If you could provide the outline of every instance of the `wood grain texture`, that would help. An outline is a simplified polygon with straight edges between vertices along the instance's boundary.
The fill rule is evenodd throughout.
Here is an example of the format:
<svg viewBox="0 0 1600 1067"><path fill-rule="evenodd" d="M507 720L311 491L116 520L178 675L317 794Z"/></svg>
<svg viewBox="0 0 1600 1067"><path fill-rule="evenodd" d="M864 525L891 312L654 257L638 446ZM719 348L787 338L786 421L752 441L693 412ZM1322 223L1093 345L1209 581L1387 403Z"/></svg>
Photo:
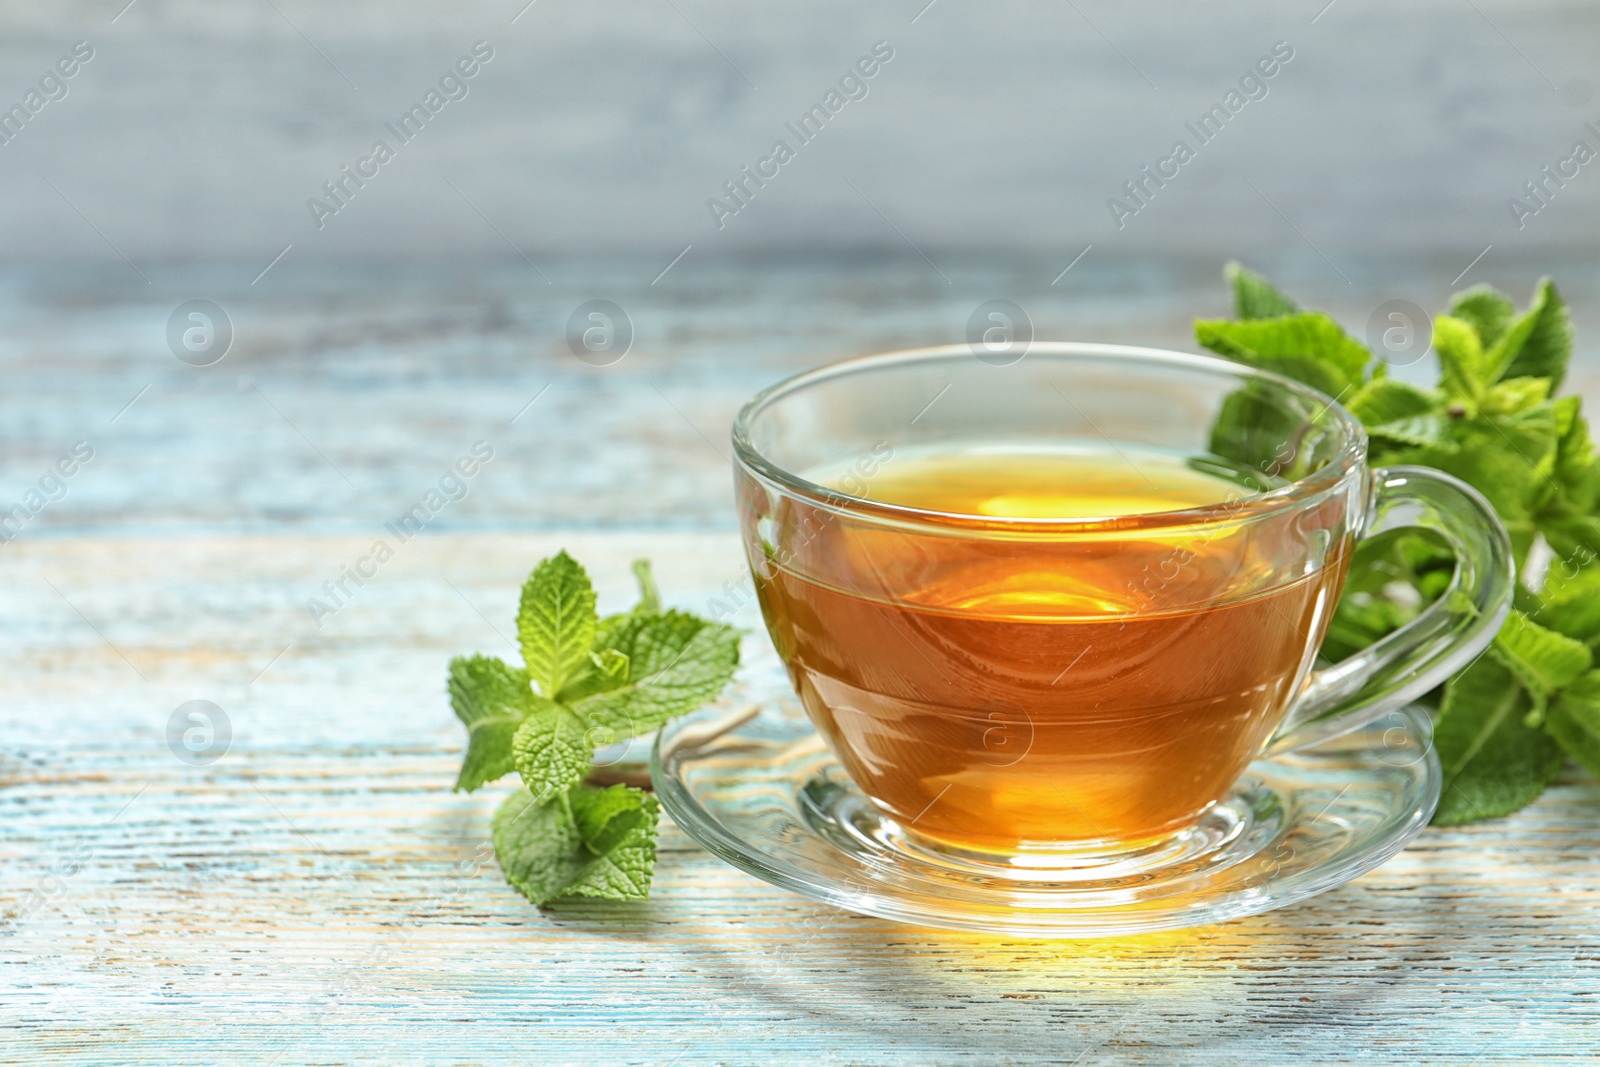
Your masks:
<svg viewBox="0 0 1600 1067"><path fill-rule="evenodd" d="M459 651L505 652L517 583L535 560L565 544L595 572L605 609L631 597L627 560L653 556L670 602L699 610L741 563L731 534L585 531L560 534L423 535L318 630L302 600L369 542L366 536L229 536L19 539L0 554L7 609L0 626L0 1060L9 1063L547 1064L1318 1063L1592 1063L1599 1052L1600 785L1570 773L1535 806L1502 822L1429 832L1387 866L1307 904L1218 927L1106 942L1056 943L959 935L894 925L814 905L728 868L667 826L653 897L646 905L572 901L537 911L508 888L481 850L502 785L472 796L449 793L462 740L442 691L444 661ZM234 724L233 747L214 764L190 767L167 750L166 719L182 700L215 700ZM771 655L759 630L746 640L752 656Z"/></svg>
<svg viewBox="0 0 1600 1067"><path fill-rule="evenodd" d="M1229 313L1221 255L1138 257L1100 249L1053 286L1068 256L967 255L940 260L950 285L916 254L685 260L652 286L667 260L644 256L547 261L548 286L521 260L440 267L404 263L311 268L287 262L254 287L255 263L149 270L150 287L126 269L0 270L0 510L17 501L76 440L89 441L97 456L21 535L319 532L366 533L410 507L474 441L486 440L497 455L466 497L434 518L433 532L600 528L731 528L727 430L741 402L778 378L846 356L965 340L969 317L982 302L1002 297L1023 307L1041 339L1110 342L1194 350L1193 319ZM1251 261L1307 305L1325 308L1361 337L1375 308L1399 298L1438 312L1470 256L1369 257L1344 261L1351 285L1297 241ZM1540 274L1554 274L1575 313L1578 353L1568 388L1600 399L1600 263L1497 248L1461 284L1490 280L1525 302ZM614 366L592 367L575 358L564 341L567 319L583 301L616 301L633 321L634 348ZM214 367L181 364L167 348L167 320L181 301L216 301L234 323L233 349ZM1433 383L1437 368L1426 362L1396 371Z"/></svg>
<svg viewBox="0 0 1600 1067"><path fill-rule="evenodd" d="M668 256L546 262L548 287L521 261L440 267L293 267L250 286L260 264L155 269L148 287L124 266L0 272L0 506L16 501L73 440L92 440L97 456L0 556L0 1064L1001 1063L1591 1063L1596 1057L1600 786L1573 772L1529 810L1497 824L1431 831L1381 870L1300 907L1210 929L1100 943L1046 943L937 933L839 913L755 881L713 859L669 825L649 904L574 902L534 910L481 857L502 785L469 797L449 793L464 738L443 694L447 658L469 650L508 655L518 586L535 560L566 546L595 574L604 611L632 600L631 558L652 556L670 602L702 613L745 568L732 529L724 428L741 399L779 376L843 355L959 339L976 304L1000 296L1027 307L1042 336L1189 347L1190 318L1224 310L1217 258L1086 261L1053 288L1066 256L942 259L950 284L911 256L684 262L652 287ZM1351 287L1303 248L1257 262L1307 301L1326 304L1356 329L1384 299L1442 306L1457 258L1346 261ZM306 606L477 438L493 442L497 457L439 517L320 627ZM1475 271L1524 297L1534 276L1554 271L1579 316L1575 388L1599 397L1600 276L1592 262L1517 258L1498 249ZM614 368L584 366L560 337L572 308L597 296L623 303L639 330L634 350ZM199 371L173 359L163 329L176 303L216 299L236 322L234 351ZM167 748L168 721L179 704L202 698L225 709L233 747L208 766L186 765ZM751 661L771 655L752 604L737 613Z"/></svg>

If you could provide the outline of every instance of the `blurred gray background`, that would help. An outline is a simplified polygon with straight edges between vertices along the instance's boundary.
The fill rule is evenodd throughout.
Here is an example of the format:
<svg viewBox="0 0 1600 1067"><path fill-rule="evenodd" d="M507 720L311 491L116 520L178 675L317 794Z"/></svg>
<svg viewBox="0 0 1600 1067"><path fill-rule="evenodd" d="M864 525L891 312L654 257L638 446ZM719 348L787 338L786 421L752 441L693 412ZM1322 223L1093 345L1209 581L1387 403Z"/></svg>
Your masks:
<svg viewBox="0 0 1600 1067"><path fill-rule="evenodd" d="M975 307L994 298L1022 305L1041 337L1192 346L1191 319L1227 308L1218 268L1240 256L1360 334L1381 302L1403 298L1437 311L1453 289L1491 280L1523 301L1539 274L1554 274L1575 309L1580 357L1573 385L1588 391L1600 323L1600 161L1556 185L1540 168L1561 166L1581 139L1600 152L1600 9L1591 3L1464 0L1114 4L1106 1L733 4L717 0L417 2L77 0L0 6L0 108L24 107L0 150L0 504L16 500L73 440L96 441L99 459L29 527L27 537L96 530L363 529L415 498L475 438L495 439L498 466L439 521L441 529L634 524L727 527L726 425L741 399L779 376L844 355L962 338ZM598 368L572 356L565 327L579 305L597 298L620 305L635 334L626 359ZM173 358L166 325L180 303L216 301L235 333L225 359L199 369ZM707 203L782 138L795 154L721 226ZM892 54L806 144L789 129L875 49ZM1276 48L1284 61L1205 144L1189 129ZM411 141L390 129L474 48L493 57L448 91ZM1196 153L1141 205L1123 191L1182 138ZM1546 203L1518 221L1506 201L1543 179ZM362 165L370 176L334 201L323 185ZM59 83L51 72L81 41L94 55ZM395 154L379 167L362 163L381 139ZM1114 219L1112 197L1138 211Z"/></svg>
<svg viewBox="0 0 1600 1067"><path fill-rule="evenodd" d="M1593 3L1509 0L1306 0L1217 4L1076 2L727 3L722 0L406 2L275 0L78 0L50 5L6 3L0 45L0 100L11 104L77 40L89 41L96 56L0 155L0 245L8 258L116 259L111 242L135 263L220 258L263 267L288 242L296 264L355 258L504 256L507 238L536 262L552 252L625 251L661 268L688 242L703 256L760 250L919 246L1042 250L1065 264L1088 242L1107 251L1255 253L1304 236L1326 252L1380 256L1447 249L1473 255L1491 241L1521 250L1586 249L1600 223L1600 179L1586 171L1519 232L1504 202L1600 120L1600 12ZM720 233L704 204L882 39L895 55L855 101ZM315 229L304 202L375 139L480 39L495 57L324 231ZM1104 204L1280 40L1295 56L1149 207L1119 232Z"/></svg>

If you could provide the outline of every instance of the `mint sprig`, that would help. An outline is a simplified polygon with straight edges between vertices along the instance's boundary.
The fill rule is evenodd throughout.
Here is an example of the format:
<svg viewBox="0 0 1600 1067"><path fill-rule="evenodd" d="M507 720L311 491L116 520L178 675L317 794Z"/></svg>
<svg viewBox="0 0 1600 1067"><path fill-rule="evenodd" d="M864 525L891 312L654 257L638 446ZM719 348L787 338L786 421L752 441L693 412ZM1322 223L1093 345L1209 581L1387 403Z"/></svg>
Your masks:
<svg viewBox="0 0 1600 1067"><path fill-rule="evenodd" d="M679 611L664 611L648 561L634 562L641 598L632 611L602 618L597 615L595 591L585 570L564 551L539 563L522 588L516 625L525 667L482 656L458 657L450 662L448 688L455 713L468 730L468 745L455 788L470 792L515 770L523 785L502 803L492 822L495 852L509 883L538 905L568 895L639 901L647 898L654 867L658 803L648 792L622 784L603 788L586 784L596 747L650 732L718 696L738 664L738 631Z"/></svg>
<svg viewBox="0 0 1600 1067"><path fill-rule="evenodd" d="M539 564L523 587L517 618L519 642L528 673L543 695L555 700L565 682L588 667L598 621L595 608L596 596L584 568L563 551Z"/></svg>
<svg viewBox="0 0 1600 1067"><path fill-rule="evenodd" d="M468 731L468 746L455 788L470 792L514 769L512 740L520 724L530 713L532 702L527 672L510 666L498 659L474 655L455 659L450 662L448 687L454 709Z"/></svg>
<svg viewBox="0 0 1600 1067"><path fill-rule="evenodd" d="M1474 486L1491 502L1511 533L1519 578L1514 610L1487 653L1441 688L1435 742L1446 780L1435 823L1454 824L1508 814L1535 800L1570 757L1600 775L1600 675L1593 654L1600 641L1600 464L1577 396L1556 396L1571 356L1572 332L1566 305L1549 279L1539 281L1529 306L1519 313L1511 299L1485 285L1458 292L1433 323L1431 346L1439 359L1440 379L1432 388L1394 380L1383 362L1324 314L1304 310L1255 272L1230 263L1225 273L1234 295L1236 319L1197 321L1198 342L1230 358L1290 376L1338 398L1367 427L1373 464L1421 464L1447 471ZM1437 540L1410 531L1361 543L1323 649L1334 660L1353 653L1406 623L1447 588L1454 562ZM1244 388L1226 401L1211 434L1212 449L1242 462L1283 439L1273 410Z"/></svg>
<svg viewBox="0 0 1600 1067"><path fill-rule="evenodd" d="M496 856L509 883L537 905L568 895L621 900L647 900L654 869L658 802L646 791L621 785L604 788L581 786L541 803L524 788L506 798L491 822Z"/></svg>

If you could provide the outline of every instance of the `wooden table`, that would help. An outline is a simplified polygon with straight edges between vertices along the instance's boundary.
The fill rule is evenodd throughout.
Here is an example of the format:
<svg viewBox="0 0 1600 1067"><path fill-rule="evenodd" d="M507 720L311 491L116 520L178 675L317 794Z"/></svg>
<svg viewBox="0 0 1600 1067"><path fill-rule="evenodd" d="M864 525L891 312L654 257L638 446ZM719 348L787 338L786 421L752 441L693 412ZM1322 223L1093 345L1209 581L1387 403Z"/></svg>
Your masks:
<svg viewBox="0 0 1600 1067"><path fill-rule="evenodd" d="M592 569L606 610L630 599L629 559L651 556L670 602L699 611L742 566L729 515L724 430L733 405L764 381L831 356L956 335L975 303L999 294L1036 307L1047 335L1180 344L1187 315L1219 310L1209 272L1056 295L1048 265L973 263L947 287L917 262L688 270L669 294L648 288L649 272L575 265L549 289L498 267L438 280L376 274L259 294L222 275L157 277L154 296L74 277L0 284L4 504L77 438L94 441L97 454L0 559L0 1063L862 1063L1593 1063L1600 1046L1595 994L1600 912L1600 785L1572 771L1537 804L1508 820L1426 833L1388 865L1310 903L1222 926L1110 942L1041 942L941 933L840 913L763 884L717 861L669 825L649 904L570 901L537 911L506 886L492 861L473 871L504 784L470 796L449 792L463 739L443 692L445 661L461 651L507 652L517 587L534 561L565 545ZM477 439L497 450L469 491L319 628L304 604ZM636 350L612 369L583 366L554 339L572 305L610 291L640 325ZM239 326L235 352L202 373L174 361L159 338L171 307L199 295L222 302ZM215 762L192 766L168 748L168 718L192 699L215 701L231 723L231 744ZM748 606L738 620L757 659L766 640ZM1595 309L1593 276L1570 278L1569 298ZM1376 273L1346 303L1386 295Z"/></svg>

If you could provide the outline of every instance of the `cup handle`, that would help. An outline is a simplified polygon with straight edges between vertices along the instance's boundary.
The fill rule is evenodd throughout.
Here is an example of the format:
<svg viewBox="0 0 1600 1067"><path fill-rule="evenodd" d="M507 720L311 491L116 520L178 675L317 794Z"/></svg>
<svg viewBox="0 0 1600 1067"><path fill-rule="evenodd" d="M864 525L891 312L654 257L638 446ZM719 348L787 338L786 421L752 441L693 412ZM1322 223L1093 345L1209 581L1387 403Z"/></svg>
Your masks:
<svg viewBox="0 0 1600 1067"><path fill-rule="evenodd" d="M1276 753L1308 746L1358 728L1419 697L1456 673L1489 646L1510 611L1515 571L1509 535L1492 507L1476 490L1450 475L1426 467L1396 466L1372 470L1368 511L1357 538L1414 526L1432 531L1444 539L1457 558L1453 578L1444 592L1410 622L1340 663L1312 672L1266 751Z"/></svg>

